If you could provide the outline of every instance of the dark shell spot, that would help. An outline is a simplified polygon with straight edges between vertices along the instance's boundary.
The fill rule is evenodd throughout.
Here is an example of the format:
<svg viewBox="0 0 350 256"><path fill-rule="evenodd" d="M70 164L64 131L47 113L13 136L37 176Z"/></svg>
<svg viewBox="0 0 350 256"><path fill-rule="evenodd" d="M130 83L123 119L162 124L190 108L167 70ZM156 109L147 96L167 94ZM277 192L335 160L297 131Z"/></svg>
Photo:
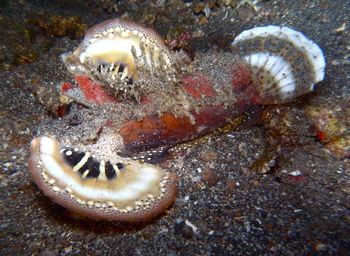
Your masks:
<svg viewBox="0 0 350 256"><path fill-rule="evenodd" d="M116 163L117 166L119 170L121 170L125 167L124 164L120 163Z"/></svg>
<svg viewBox="0 0 350 256"><path fill-rule="evenodd" d="M119 67L119 68L118 72L121 73L123 72L125 68L125 64L123 63L121 63Z"/></svg>
<svg viewBox="0 0 350 256"><path fill-rule="evenodd" d="M129 78L127 81L127 85L133 85L134 83L134 79L133 78Z"/></svg>
<svg viewBox="0 0 350 256"><path fill-rule="evenodd" d="M70 166L73 167L78 164L85 155L85 153L84 152L74 151L74 149L72 148L66 148L68 149L64 149L63 153L63 157ZM67 151L68 153L70 150L71 154L69 155L67 155Z"/></svg>
<svg viewBox="0 0 350 256"><path fill-rule="evenodd" d="M105 173L108 180L114 179L116 176L116 171L113 166L110 162L111 161L107 161L105 165Z"/></svg>
<svg viewBox="0 0 350 256"><path fill-rule="evenodd" d="M79 169L79 172L82 176L86 170L90 170L89 171L87 175L86 178L96 178L98 177L100 173L99 169L100 165L100 162L91 157L89 157L89 158L83 166Z"/></svg>

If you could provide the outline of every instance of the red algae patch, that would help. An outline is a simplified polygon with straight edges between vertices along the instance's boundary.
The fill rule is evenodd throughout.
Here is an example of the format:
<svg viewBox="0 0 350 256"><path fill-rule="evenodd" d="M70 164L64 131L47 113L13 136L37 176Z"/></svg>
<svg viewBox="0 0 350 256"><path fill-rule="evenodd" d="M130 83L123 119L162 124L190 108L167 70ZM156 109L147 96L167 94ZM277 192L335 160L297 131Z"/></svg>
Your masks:
<svg viewBox="0 0 350 256"><path fill-rule="evenodd" d="M83 92L87 100L92 101L99 104L109 102L116 102L120 101L118 99L114 97L104 89L103 90L102 86L92 81L89 77L83 76L75 76L75 80L77 81L78 85L81 89Z"/></svg>

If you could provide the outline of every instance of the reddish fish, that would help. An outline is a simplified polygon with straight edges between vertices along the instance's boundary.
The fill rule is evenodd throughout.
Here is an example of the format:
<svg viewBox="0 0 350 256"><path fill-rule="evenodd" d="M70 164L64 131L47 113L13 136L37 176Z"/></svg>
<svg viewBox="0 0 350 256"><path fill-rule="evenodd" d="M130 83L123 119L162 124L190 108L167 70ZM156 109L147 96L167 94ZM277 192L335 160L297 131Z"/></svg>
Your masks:
<svg viewBox="0 0 350 256"><path fill-rule="evenodd" d="M62 56L67 68L76 78L77 86L62 86L62 94L89 107L84 113L82 124L67 130L67 125L61 120L43 126L39 133L46 135L33 140L30 168L34 180L49 197L69 209L91 217L113 220L133 221L143 220L159 214L171 204L175 197L176 176L156 166L131 160L122 156L148 151L146 155L139 155L146 162L151 162L154 157L161 157L164 150L214 131L233 120L253 106L261 104L274 104L288 102L312 90L314 84L322 80L324 76L325 62L321 49L301 33L286 27L272 26L254 28L243 32L231 43L235 53L227 52L216 52L198 53L192 63L183 52L170 52L160 36L154 31L129 22L114 19L102 23L90 29L84 40L75 51ZM72 113L62 120L70 120ZM51 135L58 137L61 145Z"/></svg>

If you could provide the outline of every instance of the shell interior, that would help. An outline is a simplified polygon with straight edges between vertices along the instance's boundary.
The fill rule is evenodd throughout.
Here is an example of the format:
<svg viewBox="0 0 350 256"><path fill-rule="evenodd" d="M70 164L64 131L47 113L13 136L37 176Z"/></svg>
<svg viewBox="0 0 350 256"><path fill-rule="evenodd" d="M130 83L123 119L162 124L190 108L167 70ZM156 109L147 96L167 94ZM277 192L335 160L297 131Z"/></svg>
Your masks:
<svg viewBox="0 0 350 256"><path fill-rule="evenodd" d="M171 53L164 44L162 38L154 31L133 23L124 21L117 19L104 22L93 27L88 31L83 41L73 53L61 55L69 71L75 74L83 74L110 88L116 95L120 92L127 94L135 94L141 91L157 90L156 86L164 82L175 81L178 70L175 63L177 53ZM160 81L149 83L150 78ZM182 58L186 58L181 54ZM144 82L148 80L148 83Z"/></svg>
<svg viewBox="0 0 350 256"><path fill-rule="evenodd" d="M52 138L46 136L35 138L32 143L32 153L30 161L30 169L32 173L33 179L42 190L52 199L63 206L71 210L91 217L112 220L139 220L146 219L155 215L162 211L171 204L175 196L175 177L156 166L129 161L113 163L112 161L100 161L87 152L83 152L69 147L60 147L59 143Z"/></svg>

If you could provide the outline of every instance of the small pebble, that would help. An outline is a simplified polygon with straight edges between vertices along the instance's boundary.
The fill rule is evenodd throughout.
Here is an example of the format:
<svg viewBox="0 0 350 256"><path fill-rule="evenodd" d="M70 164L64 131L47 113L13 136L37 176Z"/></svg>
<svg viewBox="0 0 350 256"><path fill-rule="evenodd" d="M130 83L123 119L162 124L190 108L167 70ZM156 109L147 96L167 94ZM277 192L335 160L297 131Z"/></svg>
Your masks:
<svg viewBox="0 0 350 256"><path fill-rule="evenodd" d="M218 154L215 152L211 150L206 150L201 153L201 160L207 162L211 162L217 159L218 158Z"/></svg>
<svg viewBox="0 0 350 256"><path fill-rule="evenodd" d="M189 239L193 237L194 235L193 229L189 226L183 221L180 222L175 224L174 230L174 234L176 235L180 235L184 237L185 238Z"/></svg>
<svg viewBox="0 0 350 256"><path fill-rule="evenodd" d="M208 187L212 187L213 186L218 182L219 178L215 171L211 168L205 168L201 174L201 180L205 182L208 186Z"/></svg>

